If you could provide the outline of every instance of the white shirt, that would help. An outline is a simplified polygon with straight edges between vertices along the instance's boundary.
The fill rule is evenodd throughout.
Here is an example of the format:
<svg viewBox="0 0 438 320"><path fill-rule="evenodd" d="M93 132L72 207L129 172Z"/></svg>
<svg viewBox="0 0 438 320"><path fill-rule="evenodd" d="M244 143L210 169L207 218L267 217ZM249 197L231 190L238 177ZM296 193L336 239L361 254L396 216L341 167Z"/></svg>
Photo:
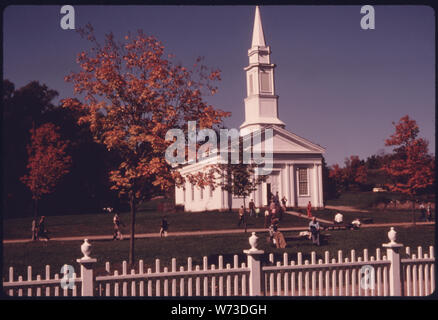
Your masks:
<svg viewBox="0 0 438 320"><path fill-rule="evenodd" d="M341 213L337 213L335 216L334 221L335 219L335 222L339 223L343 222L343 215Z"/></svg>

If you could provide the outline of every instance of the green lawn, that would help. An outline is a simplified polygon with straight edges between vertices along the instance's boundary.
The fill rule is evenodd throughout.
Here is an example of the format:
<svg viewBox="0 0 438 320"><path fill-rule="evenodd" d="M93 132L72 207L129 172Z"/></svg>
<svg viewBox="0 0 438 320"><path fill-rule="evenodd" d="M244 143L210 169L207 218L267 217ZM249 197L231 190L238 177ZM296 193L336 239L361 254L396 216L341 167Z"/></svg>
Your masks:
<svg viewBox="0 0 438 320"><path fill-rule="evenodd" d="M51 233L51 237L59 237L89 235L111 235L113 231L112 214L104 213L99 213L95 214L68 215L47 217L46 226ZM220 212L187 213L181 212L167 214L169 225L169 232L180 231L212 230L229 229L237 229L238 213ZM10 239L31 238L31 225L32 217L27 218L11 219L3 220L3 239ZM136 218L136 233L150 233L159 232L161 221L163 214L154 210L142 210L137 213ZM293 216L285 214L281 224L282 227L299 227L309 225L306 220ZM248 228L263 228L264 224L264 217L248 217L247 224ZM119 213L123 224L122 233L130 233L130 212Z"/></svg>
<svg viewBox="0 0 438 320"><path fill-rule="evenodd" d="M187 257L192 256L194 265L198 264L202 265L202 257L207 256L210 264L217 264L218 255L224 255L224 263L232 263L234 254L238 254L240 263L247 260L242 250L249 248L248 238L251 234L239 234L203 236L156 238L140 239L136 240L136 258L144 260L145 268L155 268L154 260L160 257L162 269L165 265L170 267L171 258L176 257L178 266L187 265ZM267 233L259 233L259 247L265 251L264 259L265 264L269 253L274 253L277 261L281 261L283 252L287 252L292 259L296 259L297 252L303 252L303 259L310 259L310 252L316 251L318 259L323 257L325 250L329 251L332 257L337 257L337 250L343 250L345 257L349 255L351 248L361 252L365 248L369 249L369 255L374 256L376 248L381 248L382 243L388 242L387 234L389 228L366 228L355 231L345 230L324 232L325 240L320 247L313 246L310 240L297 238L297 232L284 232L288 245L286 249L276 249L266 243ZM49 241L3 245L3 280L6 280L9 266L14 266L15 275L26 275L26 269L28 265L32 266L34 275L39 274L44 275L45 264L51 265L52 273L59 273L62 264L70 264L77 268L76 259L82 256L80 249L81 241ZM111 262L111 270L117 269L121 273L121 262L128 259L129 241L93 241L92 256L98 259L97 268L98 274L102 274L106 260ZM421 245L426 253L430 245L434 245L435 231L435 226L397 227L397 241L413 248ZM363 256L358 251L357 256ZM79 267L76 272L79 273Z"/></svg>

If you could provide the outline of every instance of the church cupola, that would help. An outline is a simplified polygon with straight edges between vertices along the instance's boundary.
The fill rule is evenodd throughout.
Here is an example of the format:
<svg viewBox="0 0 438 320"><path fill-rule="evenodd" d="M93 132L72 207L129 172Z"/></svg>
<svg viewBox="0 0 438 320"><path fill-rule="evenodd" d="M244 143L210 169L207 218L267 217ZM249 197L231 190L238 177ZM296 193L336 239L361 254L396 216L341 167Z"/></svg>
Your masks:
<svg viewBox="0 0 438 320"><path fill-rule="evenodd" d="M251 131L259 129L268 125L277 125L284 128L285 124L278 118L278 97L275 93L274 76L274 72L275 64L271 64L270 59L271 52L270 47L266 45L261 19L259 6L256 7L251 48L248 50L249 64L244 70L246 71L247 89L247 96L245 99L245 120L240 129L247 129Z"/></svg>

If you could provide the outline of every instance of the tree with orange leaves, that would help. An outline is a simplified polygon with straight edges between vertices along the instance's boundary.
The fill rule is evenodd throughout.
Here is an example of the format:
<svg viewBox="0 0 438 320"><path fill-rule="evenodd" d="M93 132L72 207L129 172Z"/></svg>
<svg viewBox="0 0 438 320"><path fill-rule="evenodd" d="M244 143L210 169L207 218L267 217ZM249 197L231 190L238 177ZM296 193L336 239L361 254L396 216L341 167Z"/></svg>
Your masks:
<svg viewBox="0 0 438 320"><path fill-rule="evenodd" d="M390 191L401 193L408 196L412 203L413 222L415 223L415 201L418 196L434 183L434 161L432 156L428 152L428 142L422 138L417 138L419 132L419 128L415 120L410 119L408 114L400 119L398 123L393 123L396 132L385 141L385 146L395 146L393 153L392 159L381 168L390 177L390 183L386 184Z"/></svg>
<svg viewBox="0 0 438 320"><path fill-rule="evenodd" d="M51 123L46 123L37 128L30 129L31 141L27 146L28 160L27 168L29 172L20 179L30 190L32 194L32 198L34 202L34 220L36 221L38 214L38 201L46 194L52 193L60 179L69 172L71 164L71 158L66 152L68 145L68 141L61 140L58 131L60 129Z"/></svg>
<svg viewBox="0 0 438 320"><path fill-rule="evenodd" d="M80 110L83 115L79 119L79 123L87 123L96 141L105 145L108 149L117 151L121 160L117 167L109 173L113 189L118 191L120 196L127 196L131 210L131 229L129 263L134 264L134 242L136 209L141 202L173 188L176 182L181 184L184 179L165 161L165 151L172 142L164 140L168 129L181 128L187 133L187 121L197 121L200 128L212 128L220 124L227 113L215 108L204 101L203 96L206 92L213 94L218 90L212 83L220 79L220 72L216 70L209 70L197 60L192 71L172 61L172 57L165 57L164 46L155 38L144 34L140 31L135 35L128 34L122 41L116 41L112 33L106 35L104 45L100 44L95 37L92 26L88 25L79 32L92 43L92 49L79 53L77 61L81 70L66 77L66 81L73 82L75 93L85 96L83 103L76 99L63 99L63 106Z"/></svg>

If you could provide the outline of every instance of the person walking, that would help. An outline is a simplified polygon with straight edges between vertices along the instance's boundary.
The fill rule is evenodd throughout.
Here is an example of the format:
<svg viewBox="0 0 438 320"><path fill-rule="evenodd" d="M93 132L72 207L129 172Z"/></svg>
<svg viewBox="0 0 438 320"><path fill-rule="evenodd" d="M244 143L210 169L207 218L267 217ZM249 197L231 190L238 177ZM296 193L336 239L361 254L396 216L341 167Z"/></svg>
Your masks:
<svg viewBox="0 0 438 320"><path fill-rule="evenodd" d="M307 207L307 215L310 219L312 217L312 213L311 212L312 206L310 201L309 200Z"/></svg>
<svg viewBox="0 0 438 320"><path fill-rule="evenodd" d="M123 236L120 229L120 226L122 223L117 213L116 212L113 218L114 231L113 236L113 240L123 240Z"/></svg>
<svg viewBox="0 0 438 320"><path fill-rule="evenodd" d="M38 234L37 239L39 239L42 237L44 237L46 242L47 241L50 240L48 233L49 233L45 226L45 221L46 223L45 216L42 216L38 224Z"/></svg>
<svg viewBox="0 0 438 320"><path fill-rule="evenodd" d="M426 221L426 210L423 202L421 202L419 207L420 209L421 214L421 218L420 219L424 221Z"/></svg>
<svg viewBox="0 0 438 320"><path fill-rule="evenodd" d="M426 215L427 221L432 221L432 217L431 204L429 201L426 208Z"/></svg>
<svg viewBox="0 0 438 320"><path fill-rule="evenodd" d="M312 221L309 224L309 230L311 234L312 238L312 243L317 244L315 245L320 246L320 228L319 223L316 219L316 217L313 217Z"/></svg>
<svg viewBox="0 0 438 320"><path fill-rule="evenodd" d="M286 207L287 199L284 195L281 201L283 208L284 211L286 211Z"/></svg>
<svg viewBox="0 0 438 320"><path fill-rule="evenodd" d="M160 235L160 237L163 237L163 234L166 238L167 236L168 225L167 218L168 217L164 216L161 222Z"/></svg>
<svg viewBox="0 0 438 320"><path fill-rule="evenodd" d="M239 228L242 222L244 224L245 223L244 218L244 209L242 205L241 208L239 210L239 219L238 226Z"/></svg>
<svg viewBox="0 0 438 320"><path fill-rule="evenodd" d="M250 216L253 217L251 216L255 216L255 204L252 198L249 203Z"/></svg>
<svg viewBox="0 0 438 320"><path fill-rule="evenodd" d="M274 202L276 206L279 206L280 204L279 194L278 191L277 191L274 197Z"/></svg>
<svg viewBox="0 0 438 320"><path fill-rule="evenodd" d="M33 218L32 223L32 241L33 241L37 240L38 236L38 226L35 218L34 220Z"/></svg>
<svg viewBox="0 0 438 320"><path fill-rule="evenodd" d="M268 227L270 224L270 214L269 210L265 210L265 214L264 212L265 218L264 227L267 228L268 228Z"/></svg>

